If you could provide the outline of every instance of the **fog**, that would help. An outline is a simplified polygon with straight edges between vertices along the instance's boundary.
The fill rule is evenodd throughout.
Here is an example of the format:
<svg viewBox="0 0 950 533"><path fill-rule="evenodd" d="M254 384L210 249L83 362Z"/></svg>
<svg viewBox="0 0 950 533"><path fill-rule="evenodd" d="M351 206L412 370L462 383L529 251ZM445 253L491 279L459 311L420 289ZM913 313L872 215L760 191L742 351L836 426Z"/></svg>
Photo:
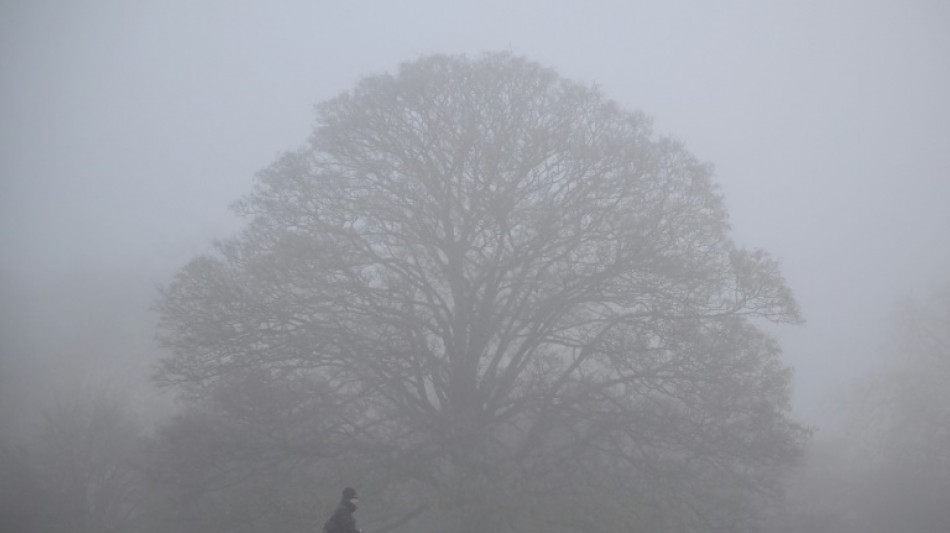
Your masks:
<svg viewBox="0 0 950 533"><path fill-rule="evenodd" d="M157 291L185 262L243 226L228 206L250 190L254 173L307 140L315 106L349 88L364 75L383 73L426 54L508 50L555 69L566 78L598 85L606 95L653 118L656 132L681 140L695 156L714 165L738 244L766 249L778 258L807 322L775 329L794 374L794 407L799 420L824 432L834 421L831 408L848 389L879 366L897 301L909 295L925 296L950 278L950 99L950 4L938 1L670 2L651 1L383 2L65 2L13 0L0 6L0 413L0 433L23 432L58 393L99 382L131 390L143 412L168 406L146 380L160 353L153 341Z"/></svg>

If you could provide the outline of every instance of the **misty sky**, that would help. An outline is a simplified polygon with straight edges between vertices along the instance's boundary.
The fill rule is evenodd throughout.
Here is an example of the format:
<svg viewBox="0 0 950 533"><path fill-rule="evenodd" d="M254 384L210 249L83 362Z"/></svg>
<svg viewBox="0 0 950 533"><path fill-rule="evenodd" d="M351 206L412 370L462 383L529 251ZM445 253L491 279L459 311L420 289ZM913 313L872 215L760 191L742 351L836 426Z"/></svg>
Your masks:
<svg viewBox="0 0 950 533"><path fill-rule="evenodd" d="M780 259L808 323L777 330L795 371L795 406L807 423L820 420L834 394L874 365L896 299L909 294L922 295L950 277L950 3L941 0L675 1L245 1L5 0L0 3L0 422L51 396L41 385L69 386L83 381L142 379L155 355L150 304L178 266L242 226L228 206L249 190L255 172L305 141L313 120L313 105L340 94L363 76L385 72L426 54L509 50L554 68L567 78L595 84L624 107L652 115L657 133L680 139L697 158L715 165L740 245L765 248Z"/></svg>

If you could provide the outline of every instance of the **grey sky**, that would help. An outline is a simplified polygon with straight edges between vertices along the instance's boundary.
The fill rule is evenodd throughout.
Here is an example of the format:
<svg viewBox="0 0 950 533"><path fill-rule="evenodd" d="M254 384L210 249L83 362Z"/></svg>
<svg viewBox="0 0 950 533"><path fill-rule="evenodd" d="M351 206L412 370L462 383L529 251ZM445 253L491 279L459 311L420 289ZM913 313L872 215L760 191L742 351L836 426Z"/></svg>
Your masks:
<svg viewBox="0 0 950 533"><path fill-rule="evenodd" d="M7 0L0 5L0 376L0 416L18 410L47 377L62 382L115 367L140 369L151 352L147 306L179 265L240 226L227 207L249 189L254 172L307 139L314 105L350 88L361 76L383 72L425 54L510 50L557 69L565 77L596 84L625 107L652 115L658 133L681 139L698 158L713 163L732 215L736 239L744 246L764 247L780 259L809 323L780 330L788 363L796 368L796 406L807 419L820 419L825 403L839 386L870 368L894 300L909 292L922 293L950 277L950 3L937 0L763 2L759 1L316 1L87 1Z"/></svg>

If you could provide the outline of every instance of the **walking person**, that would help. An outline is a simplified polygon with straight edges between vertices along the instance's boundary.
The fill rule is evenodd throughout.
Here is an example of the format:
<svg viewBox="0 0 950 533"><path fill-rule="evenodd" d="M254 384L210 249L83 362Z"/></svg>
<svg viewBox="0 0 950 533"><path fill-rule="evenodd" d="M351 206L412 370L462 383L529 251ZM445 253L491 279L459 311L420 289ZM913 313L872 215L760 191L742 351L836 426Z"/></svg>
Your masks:
<svg viewBox="0 0 950 533"><path fill-rule="evenodd" d="M341 501L331 516L325 524L323 529L324 533L361 533L357 527L353 514L357 509L358 496L356 490L350 487L343 489Z"/></svg>

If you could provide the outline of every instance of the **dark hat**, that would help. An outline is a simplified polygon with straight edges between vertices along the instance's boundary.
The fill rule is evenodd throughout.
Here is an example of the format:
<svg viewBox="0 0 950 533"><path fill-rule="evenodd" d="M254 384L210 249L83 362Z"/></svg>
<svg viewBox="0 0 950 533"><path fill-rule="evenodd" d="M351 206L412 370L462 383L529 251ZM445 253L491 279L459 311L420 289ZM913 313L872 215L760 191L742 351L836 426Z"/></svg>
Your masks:
<svg viewBox="0 0 950 533"><path fill-rule="evenodd" d="M355 489L350 487L348 487L343 490L342 497L343 500L348 500L358 498L357 493Z"/></svg>

